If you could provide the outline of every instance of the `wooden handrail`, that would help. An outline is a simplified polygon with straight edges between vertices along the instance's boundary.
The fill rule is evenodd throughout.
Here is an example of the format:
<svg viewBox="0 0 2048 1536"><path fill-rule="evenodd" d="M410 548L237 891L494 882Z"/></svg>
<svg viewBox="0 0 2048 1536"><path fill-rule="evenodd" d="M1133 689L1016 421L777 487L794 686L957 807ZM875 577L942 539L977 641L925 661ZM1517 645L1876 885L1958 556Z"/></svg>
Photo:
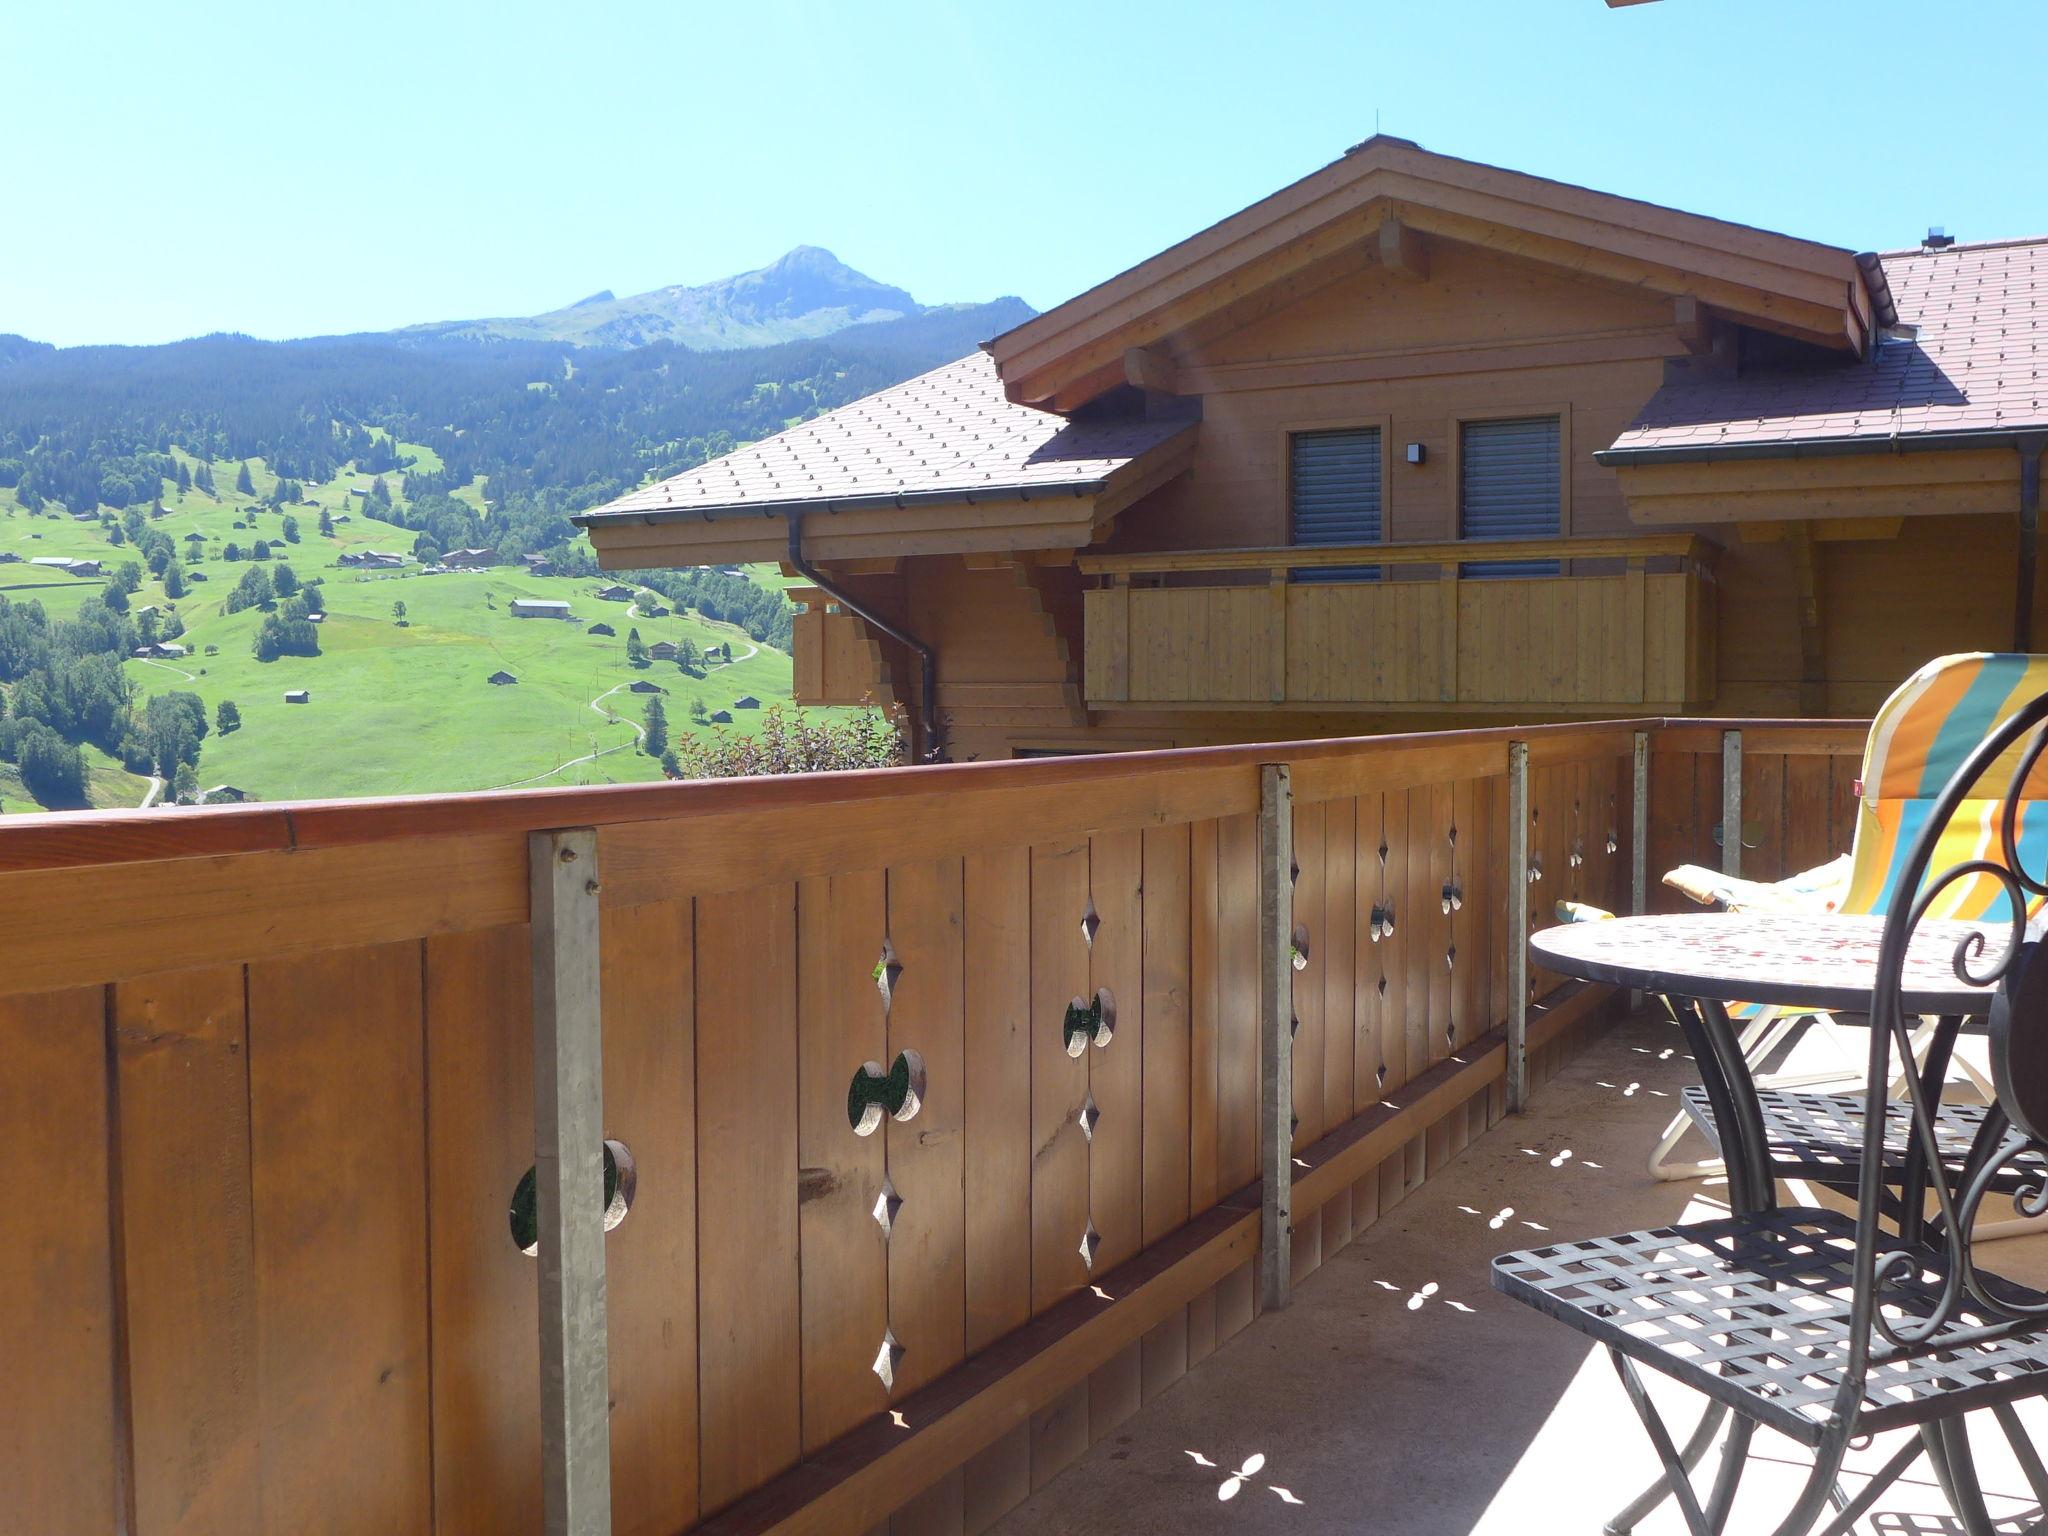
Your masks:
<svg viewBox="0 0 2048 1536"><path fill-rule="evenodd" d="M1645 534L1624 536L1518 540L1362 544L1342 546L1289 546L1237 549L1169 550L1146 553L1081 555L1075 563L1084 574L1118 576L1175 572L1320 568L1368 565L1437 565L1460 562L1676 557L1699 563L1710 562L1718 546L1692 534Z"/></svg>

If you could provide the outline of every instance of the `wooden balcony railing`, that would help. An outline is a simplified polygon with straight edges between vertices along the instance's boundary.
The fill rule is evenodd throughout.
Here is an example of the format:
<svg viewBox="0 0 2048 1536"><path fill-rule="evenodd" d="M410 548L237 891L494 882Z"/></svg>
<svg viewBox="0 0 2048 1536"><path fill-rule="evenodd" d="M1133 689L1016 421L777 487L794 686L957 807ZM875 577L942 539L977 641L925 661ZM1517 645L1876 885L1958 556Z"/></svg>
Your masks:
<svg viewBox="0 0 2048 1536"><path fill-rule="evenodd" d="M1616 538L1212 550L1080 557L1079 568L1100 583L1084 594L1086 699L1091 707L1540 709L1579 712L1680 709L1711 701L1715 686L1715 616L1708 543L1688 534ZM1611 574L1461 577L1461 568L1505 561L1614 564ZM1301 581L1292 572L1373 567L1382 579ZM1434 568L1438 579L1403 579L1420 568ZM1261 572L1263 584L1240 584L1243 574Z"/></svg>
<svg viewBox="0 0 2048 1536"><path fill-rule="evenodd" d="M1742 796L1734 854L1765 871L1843 848L1860 727L1650 720L695 784L77 816L9 816L0 823L0 1164L8 1175L0 1269L0 1356L10 1371L0 1469L12 1527L40 1532L600 1530L867 1531L914 1502L902 1530L980 1529L1209 1353L1501 1117L1512 1085L1539 1083L1606 998L1526 973L1525 932L1565 898L1625 909L1663 863L1712 862L1726 784ZM599 1133L630 1172L600 1232Z"/></svg>

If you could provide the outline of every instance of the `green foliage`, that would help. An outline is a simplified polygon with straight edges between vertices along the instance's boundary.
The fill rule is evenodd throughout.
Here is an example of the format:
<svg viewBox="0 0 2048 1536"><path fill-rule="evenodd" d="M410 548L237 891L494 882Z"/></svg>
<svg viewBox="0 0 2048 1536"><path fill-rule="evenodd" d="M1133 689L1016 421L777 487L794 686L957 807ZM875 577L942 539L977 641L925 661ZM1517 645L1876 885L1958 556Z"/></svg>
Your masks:
<svg viewBox="0 0 2048 1536"><path fill-rule="evenodd" d="M272 661L281 656L316 656L320 654L318 627L305 618L272 613L264 617L251 648L259 661Z"/></svg>
<svg viewBox="0 0 2048 1536"><path fill-rule="evenodd" d="M38 799L46 803L80 801L84 796L86 777L83 755L79 748L39 721L28 721L19 728L15 742L16 761L24 784Z"/></svg>
<svg viewBox="0 0 2048 1536"><path fill-rule="evenodd" d="M283 518L282 525L282 531L285 542L295 544L300 543L300 530L298 521L295 517L288 515ZM327 515L323 510L322 517L323 521L327 520Z"/></svg>
<svg viewBox="0 0 2048 1536"><path fill-rule="evenodd" d="M201 742L208 729L205 707L198 695L188 692L174 691L150 697L144 708L139 734L159 774L170 776L179 764L197 764Z"/></svg>
<svg viewBox="0 0 2048 1536"><path fill-rule="evenodd" d="M290 565L281 562L272 568L270 575L271 587L276 596L281 598L291 596L300 590L300 581Z"/></svg>
<svg viewBox="0 0 2048 1536"><path fill-rule="evenodd" d="M253 607L265 607L274 600L274 587L271 573L266 567L252 564L245 569L236 587L225 600L224 611L231 614Z"/></svg>
<svg viewBox="0 0 2048 1536"><path fill-rule="evenodd" d="M640 668L649 664L648 651L638 629L630 628L626 642L626 653L630 664Z"/></svg>
<svg viewBox="0 0 2048 1536"><path fill-rule="evenodd" d="M173 779L173 796L177 802L185 804L197 803L200 793L196 768L191 762L179 763Z"/></svg>
<svg viewBox="0 0 2048 1536"><path fill-rule="evenodd" d="M644 713L645 733L642 746L647 755L659 759L663 758L669 754L669 727L664 704L660 694L649 697Z"/></svg>
<svg viewBox="0 0 2048 1536"><path fill-rule="evenodd" d="M235 484L236 491L245 496L250 496L254 494L253 481L248 463L244 460L238 466Z"/></svg>
<svg viewBox="0 0 2048 1536"><path fill-rule="evenodd" d="M238 706L232 700L222 700L217 706L215 715L217 731L224 736L239 729L242 722Z"/></svg>
<svg viewBox="0 0 2048 1536"><path fill-rule="evenodd" d="M392 614L394 621L399 625L404 627L407 623L407 608L404 600L396 600L392 605Z"/></svg>
<svg viewBox="0 0 2048 1536"><path fill-rule="evenodd" d="M677 755L686 778L717 778L900 766L904 761L903 735L896 722L877 708L862 708L841 719L807 717L777 705L764 712L758 733L748 735L720 725L681 741Z"/></svg>
<svg viewBox="0 0 2048 1536"><path fill-rule="evenodd" d="M174 601L185 596L188 589L180 568L175 564L169 564L161 574L166 598Z"/></svg>

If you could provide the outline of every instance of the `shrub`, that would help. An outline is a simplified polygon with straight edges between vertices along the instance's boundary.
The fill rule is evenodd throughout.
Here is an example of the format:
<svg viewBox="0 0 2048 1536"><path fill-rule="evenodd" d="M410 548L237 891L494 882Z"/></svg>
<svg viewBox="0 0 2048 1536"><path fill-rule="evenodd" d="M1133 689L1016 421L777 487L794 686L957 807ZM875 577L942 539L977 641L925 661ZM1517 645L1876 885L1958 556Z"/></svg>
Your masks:
<svg viewBox="0 0 2048 1536"><path fill-rule="evenodd" d="M716 778L845 770L900 766L905 762L904 737L898 720L876 707L865 706L845 718L813 717L777 705L763 713L757 733L747 734L719 725L677 743L677 757L685 778Z"/></svg>

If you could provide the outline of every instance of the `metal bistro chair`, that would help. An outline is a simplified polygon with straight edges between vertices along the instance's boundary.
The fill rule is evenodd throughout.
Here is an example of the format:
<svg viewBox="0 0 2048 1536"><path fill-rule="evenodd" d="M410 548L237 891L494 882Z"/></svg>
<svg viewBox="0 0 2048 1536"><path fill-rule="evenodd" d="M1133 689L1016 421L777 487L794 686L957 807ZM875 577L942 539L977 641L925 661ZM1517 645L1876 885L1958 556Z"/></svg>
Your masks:
<svg viewBox="0 0 2048 1536"><path fill-rule="evenodd" d="M1664 876L1666 884L1726 910L1888 914L1900 892L1913 889L1901 871L1918 835L1930 825L1941 828L1933 863L1941 867L1981 855L1991 844L1995 799L1973 792L1946 817L1934 816L1935 798L1975 747L2027 702L2048 692L2048 656L2007 653L1967 653L1936 658L1894 691L1874 717L1863 757L1852 854L1780 881L1762 884L1684 865ZM1844 1081L1836 1074L1760 1081L1756 1097L1774 1164L1781 1175L1853 1189L1864 1102L1857 1094L1816 1090ZM1752 1072L1808 1017L1830 1030L1829 1017L1755 1004L1726 1005L1728 1023L1742 1028L1739 1047ZM1718 1148L1719 1138L1706 1091L1698 1086L1684 1090L1681 1109L1651 1157L1651 1172L1661 1179L1682 1179L1713 1171L1715 1165L1669 1161L1689 1124ZM1986 920L2004 912L2004 895L1996 879L1961 880L1939 898L1930 916ZM2018 854L2038 868L2048 863L2048 806L2036 784L2021 791L2017 823ZM1938 1111L1936 1128L1951 1159L1964 1156L1984 1114L1981 1105L1946 1104ZM1951 1063L1932 1023L1921 1023L1900 1071L1931 1067L1937 1082ZM1905 1120L1896 1106L1891 1112L1890 1160L1903 1158ZM1989 1086L1965 1065L1960 1068L1989 1098ZM2031 1223L2006 1223L1999 1235L2031 1229Z"/></svg>
<svg viewBox="0 0 2048 1536"><path fill-rule="evenodd" d="M1806 1536L1834 1503L1825 1536L1844 1534L1923 1453L1968 1536L1993 1536L1963 1425L1968 1411L1991 1410L2038 1499L2048 1506L2048 1476L2013 1407L2048 1392L2048 1298L1976 1267L1975 1212L2001 1173L2048 1134L2048 950L2026 938L2027 897L2048 894L2048 872L2021 864L2017 823L2022 787L2048 744L2048 694L2026 703L1973 750L1938 797L1901 870L1902 889L1920 894L1894 904L1885 921L1872 1000L1865 1092L1882 1103L1897 1060L1910 1054L1913 1019L1902 1006L1902 974L1910 936L1958 882L1991 879L2007 894L2006 942L1966 940L1953 961L1966 980L1999 985L1990 1020L1990 1068L1996 1095L1968 1157L1955 1164L1937 1139L1934 1095L1920 1073L1906 1073L1904 1189L1888 1191L1884 1117L1863 1116L1855 1216L1818 1208L1777 1208L1770 1190L1739 1190L1733 1217L1511 1252L1493 1261L1494 1286L1604 1344L1664 1469L1660 1484L1607 1526L1623 1532L1665 1496L1674 1497L1693 1536L1717 1534L1727 1521L1757 1425L1771 1426L1814 1450L1812 1472L1776 1536ZM1993 805L1991 846L1927 879L1943 827L2023 734L2027 739L2004 798ZM1681 1451L1643 1389L1641 1368L1656 1370L1707 1395L1707 1415ZM1852 1438L1913 1428L1852 1499L1836 1482ZM1719 1465L1703 1501L1689 1474L1722 1418L1733 1412ZM2029 1215L2048 1211L2048 1180L2036 1179L2020 1197ZM1704 1063L1712 1048L1695 1020L1687 1028Z"/></svg>

